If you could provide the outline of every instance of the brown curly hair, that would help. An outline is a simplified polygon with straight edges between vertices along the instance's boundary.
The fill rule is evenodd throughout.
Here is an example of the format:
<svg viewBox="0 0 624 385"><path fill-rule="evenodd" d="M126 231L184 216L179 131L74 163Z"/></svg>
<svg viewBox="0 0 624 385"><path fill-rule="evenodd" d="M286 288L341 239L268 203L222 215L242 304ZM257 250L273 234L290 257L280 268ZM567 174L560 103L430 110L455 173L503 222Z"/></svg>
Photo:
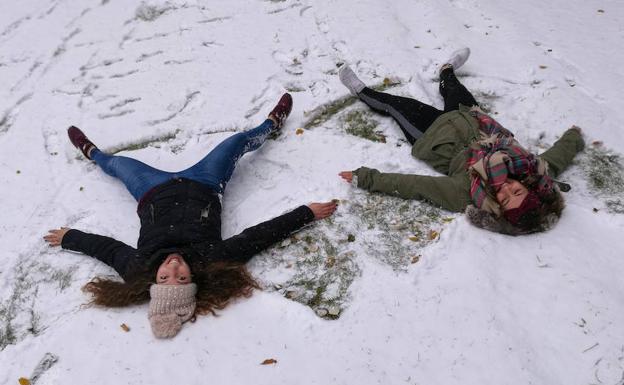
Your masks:
<svg viewBox="0 0 624 385"><path fill-rule="evenodd" d="M494 232L516 236L546 231L553 227L560 217L565 206L564 200L558 185L553 187L551 191L539 191L539 206L522 214L516 223L512 224L504 215L498 216L485 210L480 209L472 205L468 205L465 212L468 219L475 226ZM530 191L538 192L537 184L538 178L525 178L519 181Z"/></svg>
<svg viewBox="0 0 624 385"><path fill-rule="evenodd" d="M539 197L541 202L540 206L523 214L515 226L529 233L546 231L551 228L554 223L560 218L565 205L562 194L555 188L547 194L543 194Z"/></svg>
<svg viewBox="0 0 624 385"><path fill-rule="evenodd" d="M259 285L249 273L243 264L237 264L222 262L216 262L209 265L192 273L192 281L197 284L196 305L195 315L216 314L216 310L223 310L233 299L251 296L253 289L260 289ZM149 288L154 283L157 267L142 271L126 281L120 281L111 277L96 277L83 286L82 290L92 296L88 305L96 305L108 307L123 307L150 301Z"/></svg>

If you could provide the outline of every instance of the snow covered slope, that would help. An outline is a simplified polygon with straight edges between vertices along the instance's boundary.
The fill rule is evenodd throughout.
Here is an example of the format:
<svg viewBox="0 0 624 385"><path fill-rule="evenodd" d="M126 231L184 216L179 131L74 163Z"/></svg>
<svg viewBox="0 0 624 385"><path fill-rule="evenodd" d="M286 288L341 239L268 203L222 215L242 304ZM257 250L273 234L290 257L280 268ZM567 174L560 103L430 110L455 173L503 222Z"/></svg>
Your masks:
<svg viewBox="0 0 624 385"><path fill-rule="evenodd" d="M624 245L624 180L618 156L624 151L623 129L624 4L620 1L368 0L241 0L219 1L24 0L0 3L0 261L0 384L13 384L30 374L48 351L59 360L39 376L36 384L168 384L624 384ZM267 289L227 308L219 317L201 317L169 342L152 338L144 306L115 310L80 307L87 300L79 288L93 276L113 271L88 257L46 247L41 237L51 228L67 226L107 235L134 245L139 232L134 202L123 186L83 159L65 137L68 125L80 126L101 148L131 156L166 170L187 168L229 134L258 125L285 89L292 93L296 104L281 137L242 159L224 197L224 237L306 202L343 199L335 219L307 230L308 238L288 242L255 258L250 268ZM338 179L337 172L365 165L386 171L435 174L413 157L397 126L388 118L369 115L359 101L333 112L332 108L349 93L338 81L337 66L347 61L367 84L385 84L395 94L409 95L439 107L443 104L437 92L437 69L451 51L463 46L472 48L472 57L459 72L464 83L504 126L538 153L573 123L583 128L587 141L602 140L606 147L590 148L561 179L573 184L561 222L549 233L513 238L471 228L465 219L412 201L404 209L429 218L421 229L401 230L400 201L369 197ZM386 140L378 142L346 133L351 118L362 115ZM340 316L336 321L321 317L325 304L339 306ZM303 270L301 262L318 249L317 270ZM285 289L308 286L323 298ZM326 120L306 124L319 111L330 111ZM422 231L418 242L407 239L407 232ZM259 365L271 357L277 364Z"/></svg>

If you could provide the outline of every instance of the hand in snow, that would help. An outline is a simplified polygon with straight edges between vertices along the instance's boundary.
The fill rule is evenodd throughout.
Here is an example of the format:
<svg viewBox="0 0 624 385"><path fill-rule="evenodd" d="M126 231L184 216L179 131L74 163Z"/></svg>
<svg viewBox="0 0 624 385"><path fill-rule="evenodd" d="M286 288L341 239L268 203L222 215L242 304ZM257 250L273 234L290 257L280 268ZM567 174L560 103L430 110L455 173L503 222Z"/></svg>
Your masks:
<svg viewBox="0 0 624 385"><path fill-rule="evenodd" d="M349 171L343 171L339 173L339 176L349 183L351 183L353 179L353 172Z"/></svg>
<svg viewBox="0 0 624 385"><path fill-rule="evenodd" d="M308 205L308 206L313 213L316 220L324 219L334 213L337 207L337 203L332 201L324 203L312 203Z"/></svg>
<svg viewBox="0 0 624 385"><path fill-rule="evenodd" d="M66 233L70 230L70 228L62 227L62 228L54 230L49 230L49 234L45 236L44 235L44 240L49 243L50 246L60 246L63 238Z"/></svg>

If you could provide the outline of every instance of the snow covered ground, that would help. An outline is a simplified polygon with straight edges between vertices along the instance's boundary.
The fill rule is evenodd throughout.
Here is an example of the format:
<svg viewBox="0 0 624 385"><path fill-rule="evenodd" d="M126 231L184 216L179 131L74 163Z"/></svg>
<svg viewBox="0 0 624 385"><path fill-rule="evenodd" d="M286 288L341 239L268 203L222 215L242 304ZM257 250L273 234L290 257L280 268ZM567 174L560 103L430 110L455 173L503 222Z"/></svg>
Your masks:
<svg viewBox="0 0 624 385"><path fill-rule="evenodd" d="M620 1L369 0L133 1L109 0L0 2L0 205L0 384L16 384L19 377L28 377L47 352L59 360L38 377L37 384L80 383L208 384L624 384L623 175L618 156L624 151L622 92L623 88L624 3ZM121 185L82 158L66 138L66 127L77 124L104 150L118 151L167 170L185 169L226 136L259 124L285 89L292 93L296 104L281 137L242 159L224 197L224 237L306 202L343 199L336 217L257 257L249 267L267 289L227 308L219 317L201 317L169 342L152 338L144 306L115 310L80 307L87 300L79 288L93 276L113 271L88 257L48 248L41 239L48 229L67 226L108 235L134 245L139 231L134 201ZM342 182L336 173L365 165L386 171L435 174L422 163L412 159L396 125L388 118L363 114L385 138L385 144L346 133L350 113L366 110L360 102L351 104L318 124L305 125L316 113L348 95L337 77L337 64L348 62L367 84L392 83L390 92L412 96L440 107L436 69L454 49L464 46L472 47L472 57L459 73L463 82L520 141L539 153L573 123L583 128L588 143L600 139L606 146L589 150L561 179L573 184L561 222L549 233L513 238L471 228L465 218L410 201L402 211L429 216L417 241L407 239L412 228L401 228L398 199L371 198ZM322 318L324 304L340 307L339 319ZM285 285L312 290L323 298L286 290ZM302 261L317 256L313 270L305 270ZM364 218L387 224L379 229ZM276 364L259 365L272 357Z"/></svg>

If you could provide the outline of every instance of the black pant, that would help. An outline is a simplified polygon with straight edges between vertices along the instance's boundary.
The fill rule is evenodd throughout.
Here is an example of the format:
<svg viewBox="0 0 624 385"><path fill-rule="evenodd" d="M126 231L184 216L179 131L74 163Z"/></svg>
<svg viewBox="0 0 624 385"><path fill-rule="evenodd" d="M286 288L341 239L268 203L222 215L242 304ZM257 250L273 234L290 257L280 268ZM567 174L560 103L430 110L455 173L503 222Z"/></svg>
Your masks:
<svg viewBox="0 0 624 385"><path fill-rule="evenodd" d="M358 95L360 99L373 109L385 115L389 115L395 119L408 141L412 144L421 137L424 133L439 116L446 112L459 109L459 103L468 106L479 106L471 93L457 79L451 67L441 72L439 90L444 100L444 112L414 99L392 95L375 91L367 87L362 90Z"/></svg>

